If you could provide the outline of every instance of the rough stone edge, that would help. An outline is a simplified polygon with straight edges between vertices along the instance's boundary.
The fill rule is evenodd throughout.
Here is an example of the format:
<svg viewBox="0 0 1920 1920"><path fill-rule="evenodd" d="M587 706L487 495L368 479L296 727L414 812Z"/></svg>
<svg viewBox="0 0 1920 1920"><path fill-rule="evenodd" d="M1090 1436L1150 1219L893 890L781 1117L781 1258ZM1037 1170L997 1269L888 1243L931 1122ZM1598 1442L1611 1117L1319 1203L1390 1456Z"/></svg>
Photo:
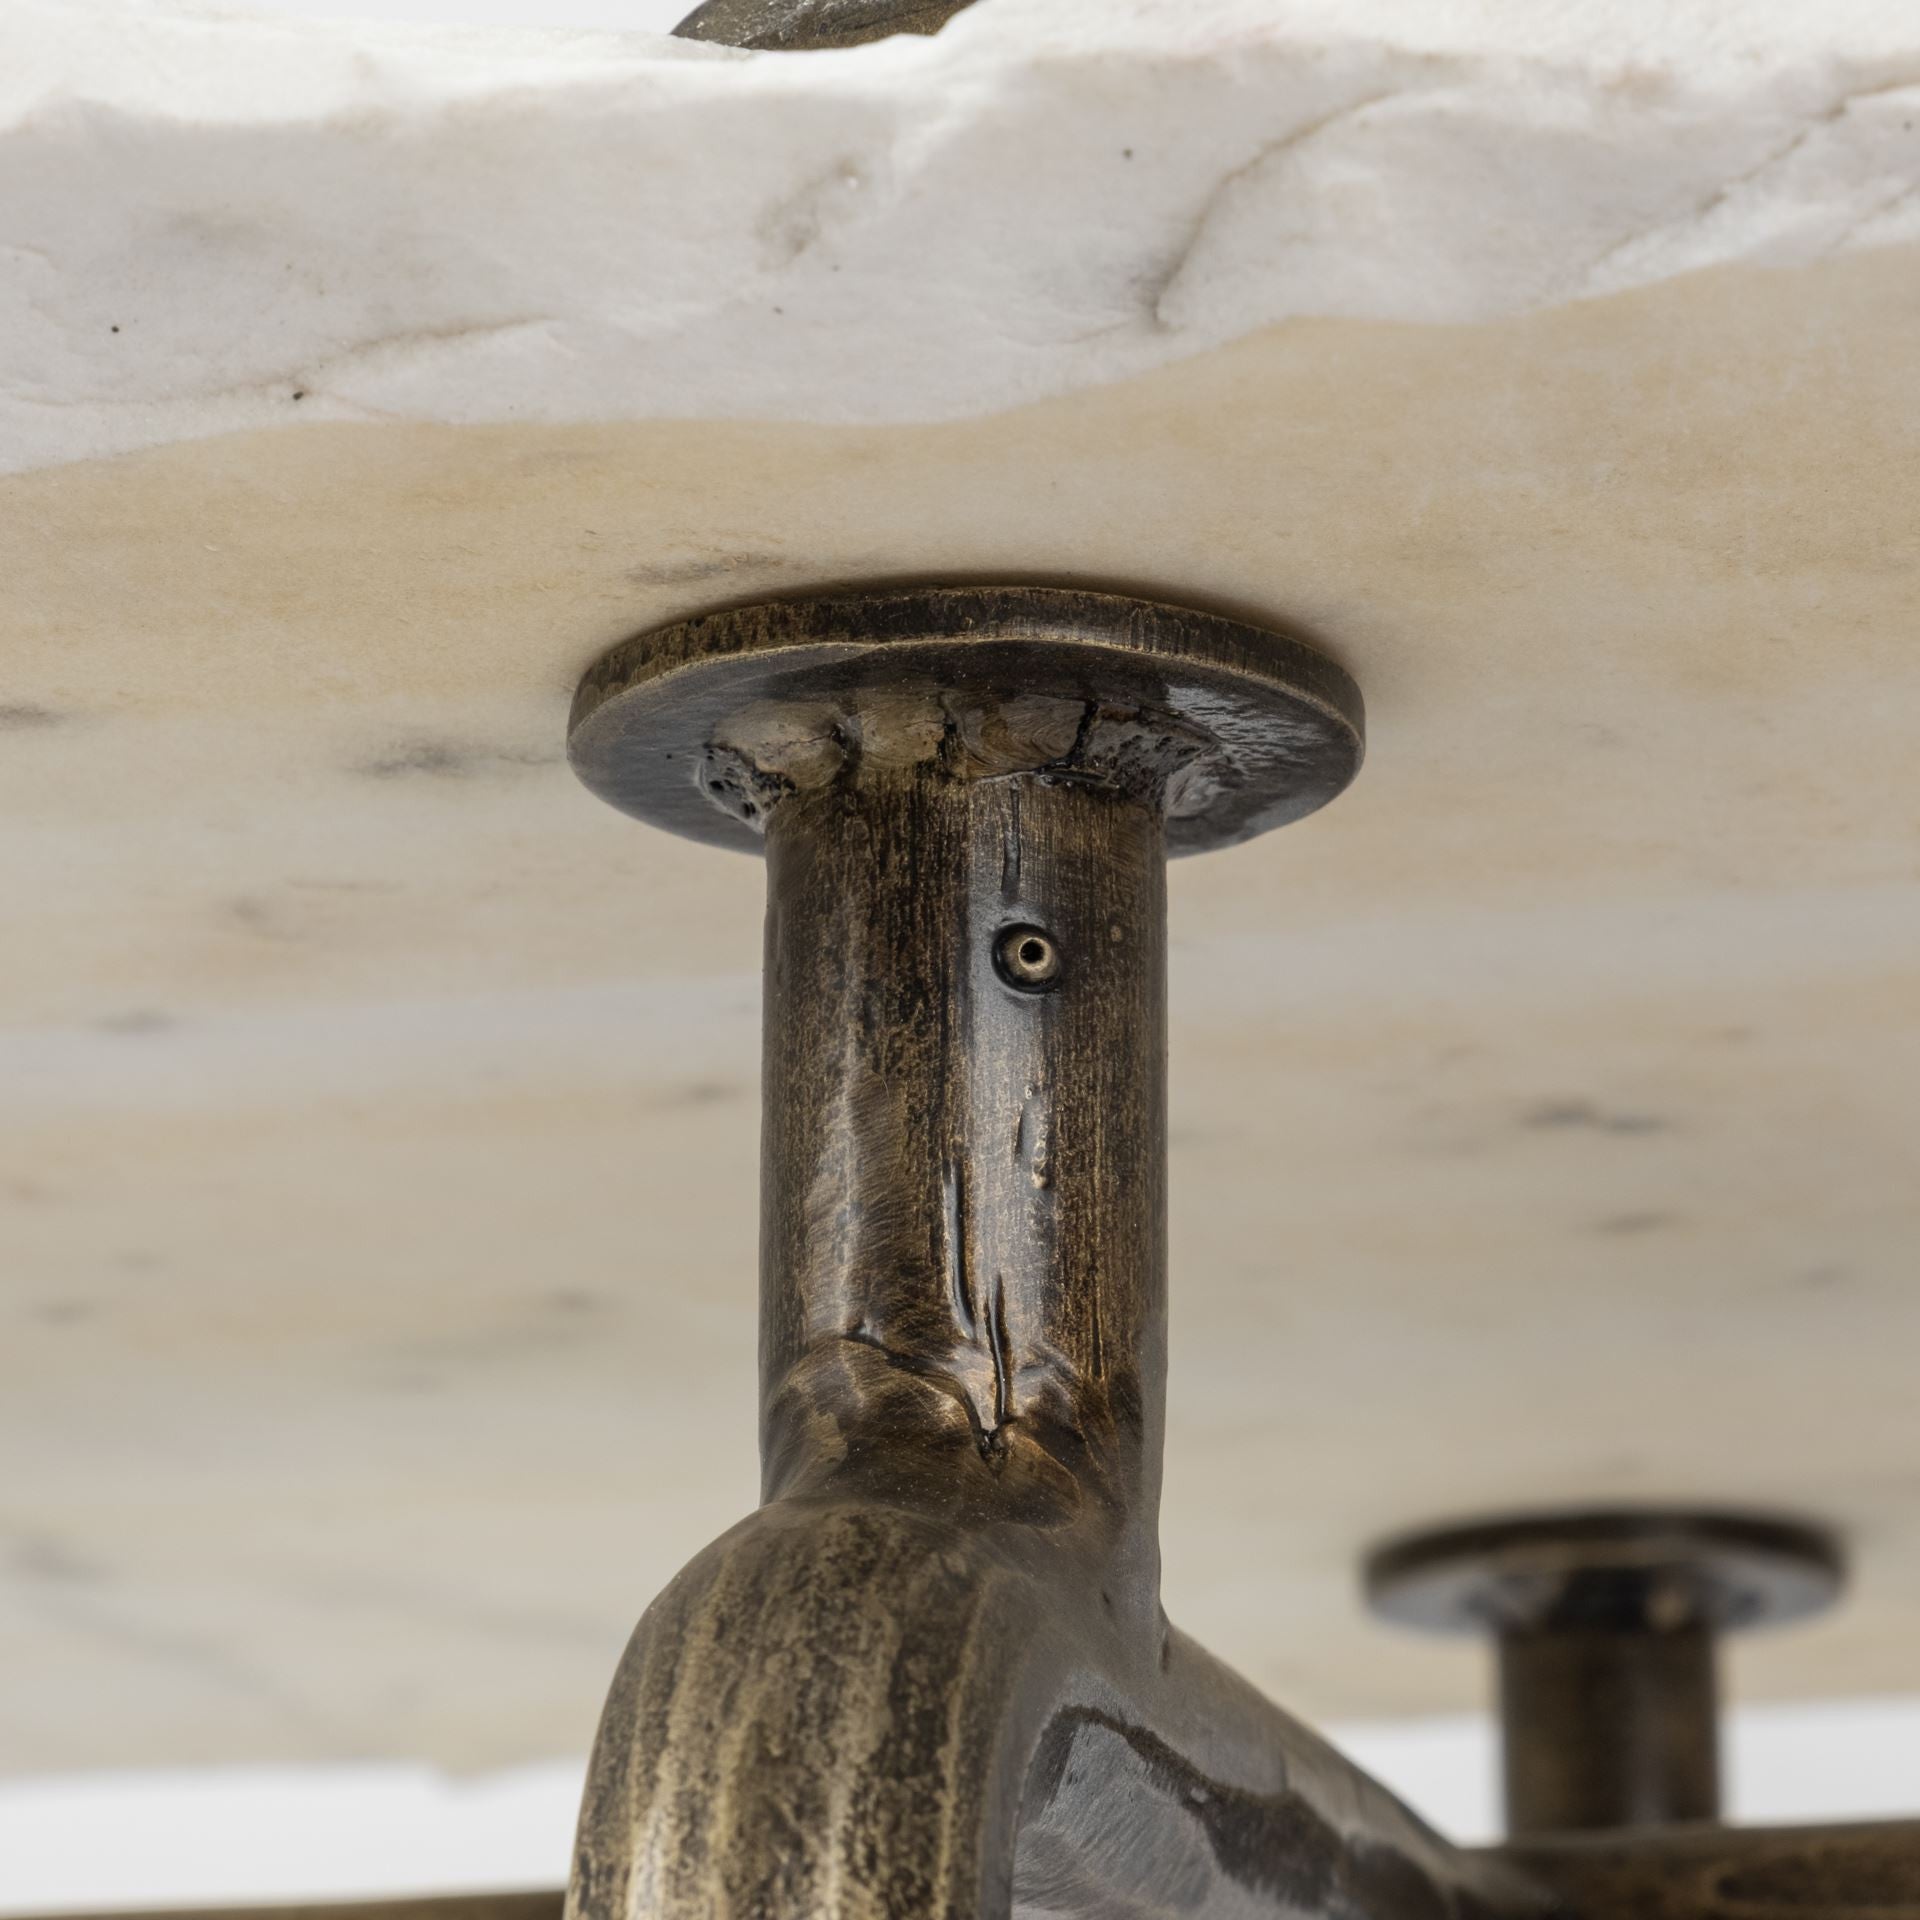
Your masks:
<svg viewBox="0 0 1920 1920"><path fill-rule="evenodd" d="M809 55L741 54L653 36L380 28L83 0L15 0L0 21L0 471L16 471L227 432L321 420L468 423L710 418L885 423L974 416L1135 374L1294 318L1476 324L1730 264L1801 268L1854 249L1920 244L1920 13L1858 0L1812 10L1781 0L1674 10L1663 0L1594 0L1569 8L1331 0L983 0L935 37Z"/></svg>

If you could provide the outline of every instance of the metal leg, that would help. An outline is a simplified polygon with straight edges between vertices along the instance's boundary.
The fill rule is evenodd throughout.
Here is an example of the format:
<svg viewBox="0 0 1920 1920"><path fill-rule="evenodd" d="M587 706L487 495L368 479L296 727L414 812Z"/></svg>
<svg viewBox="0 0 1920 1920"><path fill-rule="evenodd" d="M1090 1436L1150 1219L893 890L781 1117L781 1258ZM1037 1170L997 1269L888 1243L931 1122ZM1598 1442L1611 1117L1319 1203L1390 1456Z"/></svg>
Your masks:
<svg viewBox="0 0 1920 1920"><path fill-rule="evenodd" d="M1560 1831L1610 1829L1712 1819L1719 1814L1719 1760L1715 1647L1710 1632L1696 1628L1665 1632L1603 1629L1503 1634L1498 1642L1507 1830L1516 1837Z"/></svg>
<svg viewBox="0 0 1920 1920"><path fill-rule="evenodd" d="M592 1756L567 1904L568 1920L999 1920L1011 1914L1489 1920L1621 1912L1679 1914L1786 1914L1815 1858L1840 1890L1822 1909L1920 1920L1913 1829L1760 1838L1636 1823L1702 1819L1716 1807L1712 1634L1817 1605L1838 1578L1830 1546L1808 1530L1725 1518L1618 1516L1469 1530L1388 1549L1373 1564L1373 1594L1389 1613L1500 1636L1515 1845L1473 1853L1449 1846L1361 1772L1169 1627L1160 1606L1157 1532L1165 1360L1164 861L1293 820L1338 794L1360 762L1360 699L1346 677L1296 642L1202 614L1064 590L923 590L747 607L636 638L595 666L577 696L569 749L586 783L653 825L768 857L760 1368L764 1505L692 1563L644 1615L615 1679Z"/></svg>
<svg viewBox="0 0 1920 1920"><path fill-rule="evenodd" d="M1553 1514L1439 1530L1392 1543L1373 1555L1368 1571L1369 1597L1387 1617L1429 1630L1486 1633L1497 1639L1507 1830L1517 1838L1557 1832L1608 1831L1718 1818L1720 1803L1716 1637L1722 1630L1788 1621L1827 1605L1839 1588L1841 1563L1832 1540L1814 1528L1751 1516L1660 1512Z"/></svg>
<svg viewBox="0 0 1920 1920"><path fill-rule="evenodd" d="M614 1685L592 1761L568 1910L578 1920L938 1916L1355 1913L1387 1919L1539 1912L1527 1882L1501 1863L1454 1854L1391 1798L1168 1626L1160 1607L1157 1533L1165 1360L1165 859L1290 819L1336 794L1359 764L1359 697L1340 673L1291 641L1200 615L1072 592L928 592L750 608L630 642L593 671L577 704L571 750L588 784L642 819L767 852L761 1333L763 1508L688 1568L644 1617Z"/></svg>

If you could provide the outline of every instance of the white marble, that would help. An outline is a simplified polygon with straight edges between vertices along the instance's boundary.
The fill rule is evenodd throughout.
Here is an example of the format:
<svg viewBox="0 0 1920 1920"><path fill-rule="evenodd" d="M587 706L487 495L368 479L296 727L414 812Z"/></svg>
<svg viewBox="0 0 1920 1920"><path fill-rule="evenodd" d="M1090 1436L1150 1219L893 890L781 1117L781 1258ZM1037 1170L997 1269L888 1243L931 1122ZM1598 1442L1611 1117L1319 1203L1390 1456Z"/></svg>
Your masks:
<svg viewBox="0 0 1920 1920"><path fill-rule="evenodd" d="M1894 0L1583 1L1548 8L1513 0L985 0L937 37L808 56L743 55L642 35L382 27L87 0L9 0L0 28L0 465L16 470L293 419L543 423L704 417L893 422L971 415L1117 378L1301 315L1443 323L1486 321L1722 264L1802 265L1840 251L1920 242L1920 10Z"/></svg>

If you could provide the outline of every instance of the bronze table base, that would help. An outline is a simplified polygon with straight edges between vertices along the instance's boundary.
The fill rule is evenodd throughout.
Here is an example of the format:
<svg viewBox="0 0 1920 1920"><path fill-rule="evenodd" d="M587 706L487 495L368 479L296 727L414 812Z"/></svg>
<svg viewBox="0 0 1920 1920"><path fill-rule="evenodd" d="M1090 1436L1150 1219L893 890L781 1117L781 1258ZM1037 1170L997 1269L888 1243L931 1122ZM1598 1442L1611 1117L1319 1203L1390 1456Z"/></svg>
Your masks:
<svg viewBox="0 0 1920 1920"><path fill-rule="evenodd" d="M1720 1816L1717 1635L1804 1618L1833 1601L1842 1580L1838 1548L1819 1529L1747 1515L1641 1510L1568 1514L1485 1522L1413 1536L1377 1549L1367 1568L1368 1595L1384 1616L1426 1630L1488 1634L1497 1641L1507 1830L1515 1838L1713 1820Z"/></svg>
<svg viewBox="0 0 1920 1920"><path fill-rule="evenodd" d="M1349 678L1298 642L1205 614L1063 589L926 589L752 606L635 638L592 669L576 701L569 748L586 784L641 820L768 856L761 1285L763 1507L695 1561L644 1616L613 1686L591 1764L567 1909L571 1920L976 1920L1016 1914L1364 1916L1372 1920L1617 1911L1787 1913L1814 1858L1838 1875L1821 1911L1920 1915L1920 1844L1906 1827L1802 1839L1626 1825L1714 1812L1710 1629L1823 1596L1834 1566L1817 1535L1708 1520L1626 1540L1483 1531L1389 1550L1373 1566L1375 1597L1404 1616L1503 1631L1518 1845L1461 1851L1167 1624L1160 1606L1157 1530L1165 1356L1164 861L1292 821L1334 797L1359 769L1362 703ZM1847 1907L1847 1874L1877 1904Z"/></svg>

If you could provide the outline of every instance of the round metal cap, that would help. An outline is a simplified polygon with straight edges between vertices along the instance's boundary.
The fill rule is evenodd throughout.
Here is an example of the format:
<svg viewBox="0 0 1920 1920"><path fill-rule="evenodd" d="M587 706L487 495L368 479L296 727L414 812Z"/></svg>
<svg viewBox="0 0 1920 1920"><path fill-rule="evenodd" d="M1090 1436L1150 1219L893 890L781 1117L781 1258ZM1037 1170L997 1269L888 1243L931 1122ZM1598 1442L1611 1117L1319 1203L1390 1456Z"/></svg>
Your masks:
<svg viewBox="0 0 1920 1920"><path fill-rule="evenodd" d="M1724 1630L1779 1624L1810 1615L1833 1603L1843 1583L1843 1559L1832 1535L1799 1521L1745 1514L1650 1510L1612 1510L1497 1519L1413 1534L1381 1545L1366 1561L1366 1594L1373 1609L1398 1624L1431 1631L1493 1633L1599 1629L1671 1631L1694 1627Z"/></svg>
<svg viewBox="0 0 1920 1920"><path fill-rule="evenodd" d="M1362 762L1364 721L1360 692L1347 673L1298 640L1209 613L1067 588L926 588L769 602L711 614L635 636L612 649L583 678L572 709L568 755L584 784L619 809L664 829L711 843L753 849L783 795L840 778L860 762L935 757L966 778L1022 773L1130 790L1165 810L1169 853L1182 854L1234 843L1313 812L1346 788Z"/></svg>

